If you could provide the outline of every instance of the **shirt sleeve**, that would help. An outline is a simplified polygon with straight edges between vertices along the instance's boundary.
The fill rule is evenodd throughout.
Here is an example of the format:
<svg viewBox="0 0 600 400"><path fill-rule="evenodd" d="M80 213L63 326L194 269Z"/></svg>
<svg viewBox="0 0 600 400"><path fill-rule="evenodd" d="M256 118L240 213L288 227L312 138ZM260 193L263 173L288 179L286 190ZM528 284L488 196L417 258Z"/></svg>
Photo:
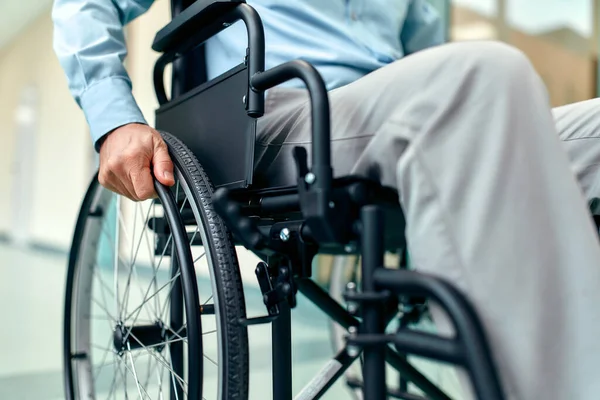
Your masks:
<svg viewBox="0 0 600 400"><path fill-rule="evenodd" d="M127 54L124 31L125 25L149 9L154 0L55 0L52 12L54 27L53 47L66 76L71 94L84 113L90 129L93 142L97 147L98 141L106 134L120 126L130 123L147 123L132 94L131 81L124 67L123 62Z"/></svg>
<svg viewBox="0 0 600 400"><path fill-rule="evenodd" d="M425 0L411 0L405 22L401 34L401 40L403 44L405 52L407 55L424 49L430 47L444 43L445 39L444 25L441 17L435 8Z"/></svg>

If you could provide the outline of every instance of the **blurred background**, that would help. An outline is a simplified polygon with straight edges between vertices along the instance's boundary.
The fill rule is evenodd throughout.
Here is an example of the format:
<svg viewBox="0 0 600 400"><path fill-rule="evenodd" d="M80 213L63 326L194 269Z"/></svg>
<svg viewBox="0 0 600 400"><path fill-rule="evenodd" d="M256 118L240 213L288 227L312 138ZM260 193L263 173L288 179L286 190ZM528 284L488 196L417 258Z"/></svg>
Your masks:
<svg viewBox="0 0 600 400"><path fill-rule="evenodd" d="M92 147L84 118L69 94L65 78L52 50L51 0L1 0L0 5L0 312L4 325L0 332L0 342L5 345L0 357L0 399L62 399L61 372L61 346L63 294L67 254L82 196L96 168L97 157ZM503 41L519 48L527 54L548 87L552 104L556 106L597 97L600 92L600 71L598 61L600 29L600 0L430 0L444 18L448 40L457 41L486 39ZM135 95L148 121L152 123L156 102L151 82L152 67L157 55L150 48L154 34L169 21L169 1L158 0L147 14L127 27L129 52L127 66L133 82ZM322 331L322 347L326 348L328 339L326 321L314 309L306 308L302 312L319 320ZM314 272L321 283L328 282L329 260L321 259L322 267ZM315 355L317 365L325 359Z"/></svg>

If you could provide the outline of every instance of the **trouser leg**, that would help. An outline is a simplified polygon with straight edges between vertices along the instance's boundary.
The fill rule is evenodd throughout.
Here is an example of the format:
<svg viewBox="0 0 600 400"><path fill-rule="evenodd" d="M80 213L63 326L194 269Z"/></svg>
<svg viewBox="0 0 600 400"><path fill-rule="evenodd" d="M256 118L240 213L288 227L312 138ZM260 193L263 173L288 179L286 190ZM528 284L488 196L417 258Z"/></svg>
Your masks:
<svg viewBox="0 0 600 400"><path fill-rule="evenodd" d="M595 370L600 353L600 318L595 306L600 303L600 249L582 192L570 168L567 152L561 144L541 81L522 54L503 45L486 43L459 43L424 51L380 70L330 94L332 111L334 166L339 176L350 172L367 175L398 188L407 223L407 235L412 263L419 269L449 279L470 298L482 320L507 393L513 399L589 399L600 394L600 374ZM290 152L295 145L307 145L311 136L304 96L276 91L272 106L274 110L262 125L258 154L258 174L267 182L283 183L295 173Z"/></svg>

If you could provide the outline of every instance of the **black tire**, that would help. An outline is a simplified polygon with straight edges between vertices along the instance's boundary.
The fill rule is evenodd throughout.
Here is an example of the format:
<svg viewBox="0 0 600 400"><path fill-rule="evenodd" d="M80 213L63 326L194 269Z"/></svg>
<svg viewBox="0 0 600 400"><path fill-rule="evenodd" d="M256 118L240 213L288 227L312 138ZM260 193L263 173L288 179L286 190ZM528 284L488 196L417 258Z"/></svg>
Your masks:
<svg viewBox="0 0 600 400"><path fill-rule="evenodd" d="M207 333L216 333L217 339L218 361L215 365L218 373L214 395L206 395L206 386L201 398L234 399L248 399L249 359L247 328L238 322L246 316L243 288L236 253L231 235L213 209L211 199L214 188L195 157L185 145L168 133L162 133L175 167L177 190L176 197L179 202L179 187L183 188L188 202L186 211L193 211L193 224L197 226L195 234L199 232L210 274L214 312L215 330ZM105 291L94 279L100 252L91 250L100 248L102 231L106 231L103 220L99 223L96 203L111 196L119 198L101 187L95 177L85 196L77 223L70 254L67 278L64 327L64 344L63 348L66 398L70 400L102 398L102 393L96 388L100 373L93 372L99 357L89 357L90 361L82 364L82 357L88 357L80 351L87 348L92 355L90 336L98 330L94 320L90 299L85 300L86 290L90 293L88 297L93 298L92 289ZM204 354L204 376L190 376L191 349L201 347L207 336L196 337L197 345L188 344L192 337L178 338L187 342L187 356L179 358L181 363L187 359L187 367L181 367L181 376L186 378L186 392L190 400L196 400L196 396L189 396L204 385L207 365L206 347ZM199 304L196 276L187 278L187 289L185 274L181 272L183 296L186 305L191 292L196 297L194 304ZM175 344L170 342L175 336L166 336L161 339L169 349L169 358ZM116 249L115 264L117 273L121 264L119 248ZM179 372L175 366L177 362L174 355L166 364ZM125 381L125 392L130 391L132 383L123 378L119 381ZM148 221L149 215L139 231L140 241ZM113 386L117 375L116 367L107 367L114 376ZM99 326L109 339L113 333L107 332L106 325ZM204 318L213 318L212 313L202 316L202 327L205 331ZM91 384L82 384L81 374L86 376ZM137 251L129 270L129 279L137 256ZM171 385L171 398L183 400L182 396L175 396ZM155 308L162 317L167 301L162 308ZM185 306L186 325L191 315ZM146 393L143 398L156 398L160 396ZM150 251L153 256L158 249L155 243ZM116 286L117 300L117 311L119 304L119 286ZM168 392L161 392L160 398L169 398ZM173 299L173 287L166 296ZM155 281L160 261L155 271L152 267ZM141 363L132 358L130 366L135 367L135 362ZM77 338L83 330L83 341ZM126 302L124 315L129 315ZM191 280L196 288L188 287ZM141 383L134 374L137 386ZM87 338L87 347L77 343L85 343ZM121 229L117 220L117 232ZM144 296L142 305L148 301ZM134 319L130 326L137 325ZM166 320L167 325L173 320ZM145 350L150 353L150 346ZM104 368L104 361L100 369Z"/></svg>
<svg viewBox="0 0 600 400"><path fill-rule="evenodd" d="M241 325L239 321L247 316L242 282L239 270L239 266L232 236L228 229L215 211L212 204L213 185L193 153L178 139L169 133L161 132L167 145L174 164L182 171L187 182L193 182L192 196L199 209L204 226L208 228L206 237L209 241L208 246L212 262L217 294L224 301L219 301L220 315L225 317L220 324L223 340L222 339L223 362L228 363L223 368L223 381L220 385L223 389L223 394L220 399L248 399L249 373L249 356L247 327Z"/></svg>

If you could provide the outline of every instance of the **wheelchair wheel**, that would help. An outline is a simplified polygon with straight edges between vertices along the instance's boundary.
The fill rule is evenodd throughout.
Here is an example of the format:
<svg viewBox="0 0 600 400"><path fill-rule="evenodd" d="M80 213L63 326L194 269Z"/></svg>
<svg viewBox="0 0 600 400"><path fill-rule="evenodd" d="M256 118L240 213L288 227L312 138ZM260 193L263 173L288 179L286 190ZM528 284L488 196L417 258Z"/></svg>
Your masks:
<svg viewBox="0 0 600 400"><path fill-rule="evenodd" d="M164 137L174 164L175 185L167 191L172 200L170 209L166 196L159 193L159 199L136 203L108 191L93 180L84 199L76 227L71 249L67 279L64 321L64 364L66 399L72 399L220 399L244 399L248 397L248 329L237 322L246 316L244 296L237 258L231 236L212 208L211 198L213 187L195 157L178 139L164 132ZM175 246L179 235L184 246Z"/></svg>

